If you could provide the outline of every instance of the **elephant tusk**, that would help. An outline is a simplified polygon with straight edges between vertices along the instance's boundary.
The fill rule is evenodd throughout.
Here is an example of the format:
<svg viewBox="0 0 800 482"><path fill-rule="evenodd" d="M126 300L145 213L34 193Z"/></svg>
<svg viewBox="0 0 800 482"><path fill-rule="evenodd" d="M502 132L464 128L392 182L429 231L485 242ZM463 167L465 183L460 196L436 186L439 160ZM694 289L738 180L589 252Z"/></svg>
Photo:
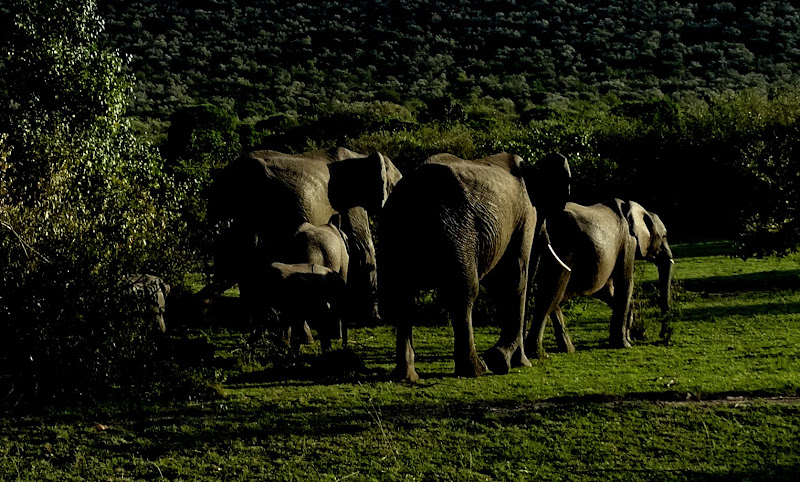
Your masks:
<svg viewBox="0 0 800 482"><path fill-rule="evenodd" d="M675 263L674 259L670 259L669 261L671 262L669 263L674 265Z"/></svg>
<svg viewBox="0 0 800 482"><path fill-rule="evenodd" d="M548 248L551 253L558 263L565 269L570 272L571 272L571 268L564 263L559 257L554 250L551 244L549 243L547 244Z"/></svg>

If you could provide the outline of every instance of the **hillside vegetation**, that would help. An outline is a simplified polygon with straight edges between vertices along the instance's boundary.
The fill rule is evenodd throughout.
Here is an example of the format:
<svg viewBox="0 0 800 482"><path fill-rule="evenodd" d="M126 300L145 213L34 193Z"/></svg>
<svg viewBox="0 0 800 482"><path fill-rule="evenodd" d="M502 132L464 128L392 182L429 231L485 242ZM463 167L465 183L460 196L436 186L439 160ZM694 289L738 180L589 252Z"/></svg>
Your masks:
<svg viewBox="0 0 800 482"><path fill-rule="evenodd" d="M624 99L644 99L665 94L679 97L688 93L703 96L728 89L763 88L794 84L800 73L800 11L791 2L770 0L756 2L587 0L477 1L348 0L298 3L273 0L238 2L225 0L187 1L101 1L101 15L107 19L107 43L132 56L131 68L138 80L134 114L164 117L178 105L203 100L233 106L241 117L267 112L308 111L331 102L436 98L448 94L459 99L486 96L511 100L520 112L532 104L556 103L565 97L614 95Z"/></svg>

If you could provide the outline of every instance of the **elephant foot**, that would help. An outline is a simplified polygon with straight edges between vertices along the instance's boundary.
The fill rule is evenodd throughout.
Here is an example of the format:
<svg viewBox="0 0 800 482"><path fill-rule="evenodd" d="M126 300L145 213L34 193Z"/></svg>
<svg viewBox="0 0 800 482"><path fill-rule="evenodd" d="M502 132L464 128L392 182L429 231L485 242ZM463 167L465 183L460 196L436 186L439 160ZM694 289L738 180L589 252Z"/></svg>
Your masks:
<svg viewBox="0 0 800 482"><path fill-rule="evenodd" d="M571 341L566 342L568 343L559 343L556 350L561 353L568 353L570 354L575 352L576 351L574 346L571 342Z"/></svg>
<svg viewBox="0 0 800 482"><path fill-rule="evenodd" d="M612 342L612 347L615 348L632 348L632 344L623 338L622 340L617 340Z"/></svg>
<svg viewBox="0 0 800 482"><path fill-rule="evenodd" d="M520 347L514 353L511 358L511 367L531 367L532 365L525 353Z"/></svg>
<svg viewBox="0 0 800 482"><path fill-rule="evenodd" d="M419 380L419 376L413 366L404 366L398 365L393 371L391 377L394 379L404 380L412 382L415 382Z"/></svg>
<svg viewBox="0 0 800 482"><path fill-rule="evenodd" d="M529 359L533 358L536 359L544 359L548 357L544 347L540 344L535 343L531 345L524 345L527 347L531 347L526 350L526 354Z"/></svg>
<svg viewBox="0 0 800 482"><path fill-rule="evenodd" d="M510 357L507 357L505 353L498 347L492 347L484 352L483 357L489 370L497 374L507 374L511 367Z"/></svg>
<svg viewBox="0 0 800 482"><path fill-rule="evenodd" d="M483 376L488 371L485 363L476 356L475 357L461 363L456 360L455 375L459 377L472 378Z"/></svg>

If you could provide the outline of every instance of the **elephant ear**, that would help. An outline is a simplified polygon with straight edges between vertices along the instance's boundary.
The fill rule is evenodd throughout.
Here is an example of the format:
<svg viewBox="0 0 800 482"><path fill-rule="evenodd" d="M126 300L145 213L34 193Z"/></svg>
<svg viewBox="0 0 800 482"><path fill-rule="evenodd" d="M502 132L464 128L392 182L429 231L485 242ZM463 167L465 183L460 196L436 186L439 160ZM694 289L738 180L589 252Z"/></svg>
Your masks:
<svg viewBox="0 0 800 482"><path fill-rule="evenodd" d="M568 161L564 156L558 153L549 155L535 163L532 167L525 168L523 176L525 180L527 190L533 204L536 208L539 218L537 223L541 224L546 218L557 212L563 210L570 197L571 173Z"/></svg>
<svg viewBox="0 0 800 482"><path fill-rule="evenodd" d="M653 220L649 212L644 209L640 204L631 201L628 202L626 218L630 228L630 233L636 238L639 249L639 252L642 257L646 257L649 253L653 240Z"/></svg>
<svg viewBox="0 0 800 482"><path fill-rule="evenodd" d="M387 197L402 177L402 175L398 168L394 164L387 156L383 156L386 168L387 176Z"/></svg>
<svg viewBox="0 0 800 482"><path fill-rule="evenodd" d="M389 177L387 173L387 163L385 157L377 152L363 158L354 158L331 162L329 165L330 179L328 187L328 195L331 206L340 213L354 207L362 207L368 211L375 211L380 209L386 201L389 191Z"/></svg>

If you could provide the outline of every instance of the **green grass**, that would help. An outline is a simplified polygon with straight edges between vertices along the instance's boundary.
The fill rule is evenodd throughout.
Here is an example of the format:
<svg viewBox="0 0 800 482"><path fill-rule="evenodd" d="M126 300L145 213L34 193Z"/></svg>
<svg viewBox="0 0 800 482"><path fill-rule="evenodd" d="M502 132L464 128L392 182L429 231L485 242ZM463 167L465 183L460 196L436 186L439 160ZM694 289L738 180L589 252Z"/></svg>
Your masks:
<svg viewBox="0 0 800 482"><path fill-rule="evenodd" d="M454 378L450 326L416 326L417 366L423 380L414 384L388 380L393 358L393 336L389 327L353 329L351 342L364 367L354 373L338 374L309 350L303 363L283 370L244 355L241 334L231 329L205 329L218 348L216 364L224 395L210 401L65 409L11 414L0 420L0 480L621 480L796 480L800 463L800 257L744 261L729 257L726 244L675 245L679 303L669 344L653 335L626 351L606 347L610 309L592 299L572 302L565 316L578 352L570 355L556 353L507 375L467 379ZM479 351L496 341L498 330L490 326L475 328ZM638 267L645 286L657 277L654 266ZM552 332L547 333L548 350L554 351ZM92 422L108 425L107 431L96 431Z"/></svg>

